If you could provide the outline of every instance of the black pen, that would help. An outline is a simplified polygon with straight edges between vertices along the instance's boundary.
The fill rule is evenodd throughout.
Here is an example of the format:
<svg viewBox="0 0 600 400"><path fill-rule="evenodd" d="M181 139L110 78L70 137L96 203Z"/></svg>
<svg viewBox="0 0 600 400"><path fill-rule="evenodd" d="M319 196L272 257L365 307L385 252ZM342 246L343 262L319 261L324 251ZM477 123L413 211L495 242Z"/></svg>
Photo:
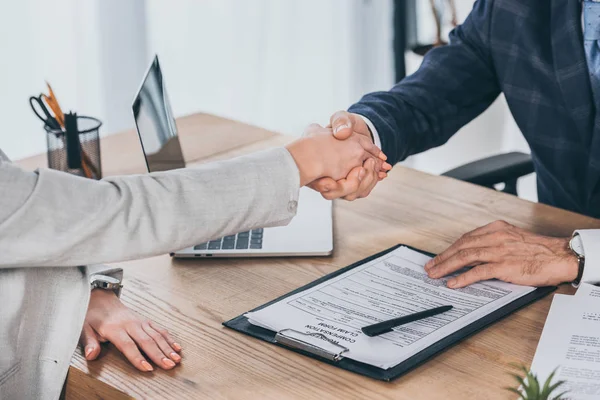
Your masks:
<svg viewBox="0 0 600 400"><path fill-rule="evenodd" d="M447 305L423 311L374 324L361 328L362 332L368 336L374 337L384 333L391 332L392 328L403 325L407 323L419 320L439 314L450 310L454 307L451 305Z"/></svg>

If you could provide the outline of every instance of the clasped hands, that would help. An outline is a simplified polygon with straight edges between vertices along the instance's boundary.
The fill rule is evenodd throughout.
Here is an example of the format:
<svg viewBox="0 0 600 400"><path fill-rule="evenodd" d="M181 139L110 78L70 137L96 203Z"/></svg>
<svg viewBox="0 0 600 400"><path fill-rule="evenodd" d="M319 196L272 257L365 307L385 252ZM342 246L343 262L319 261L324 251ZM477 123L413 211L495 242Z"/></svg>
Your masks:
<svg viewBox="0 0 600 400"><path fill-rule="evenodd" d="M358 115L341 111L332 115L329 126L323 127L317 124L312 124L305 130L303 138L296 141L287 146L298 167L301 186L308 186L319 192L327 199L343 198L350 201L368 196L377 183L387 177L387 173L392 167L386 160L386 156L373 142L370 131L364 121Z"/></svg>

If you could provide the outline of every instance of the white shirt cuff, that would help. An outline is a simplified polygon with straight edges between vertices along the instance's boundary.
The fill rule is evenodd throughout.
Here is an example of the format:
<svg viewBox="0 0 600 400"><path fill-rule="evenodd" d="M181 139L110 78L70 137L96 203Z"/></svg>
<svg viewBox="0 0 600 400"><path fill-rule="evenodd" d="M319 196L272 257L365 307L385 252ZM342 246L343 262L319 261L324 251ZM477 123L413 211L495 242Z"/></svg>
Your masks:
<svg viewBox="0 0 600 400"><path fill-rule="evenodd" d="M575 231L580 237L582 242L585 259L584 269L581 281L583 283L600 284L600 229L593 229L591 230L579 230Z"/></svg>
<svg viewBox="0 0 600 400"><path fill-rule="evenodd" d="M381 146L381 141L376 128L374 126L372 122L367 118L361 115L359 115L367 125L370 130L373 137L374 144L380 149L382 149Z"/></svg>

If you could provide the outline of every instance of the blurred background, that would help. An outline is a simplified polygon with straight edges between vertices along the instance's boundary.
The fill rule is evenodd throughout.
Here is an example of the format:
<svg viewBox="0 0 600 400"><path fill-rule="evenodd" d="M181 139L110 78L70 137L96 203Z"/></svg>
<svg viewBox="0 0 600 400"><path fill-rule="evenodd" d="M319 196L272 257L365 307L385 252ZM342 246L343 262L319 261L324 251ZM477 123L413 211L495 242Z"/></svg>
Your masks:
<svg viewBox="0 0 600 400"><path fill-rule="evenodd" d="M44 80L51 82L64 110L74 109L83 114L99 117L104 123L100 134L105 136L134 127L131 111L131 102L147 66L155 53L159 55L175 116L201 111L220 115L288 134L297 135L311 122L326 123L334 111L346 108L367 92L388 89L400 78L398 70L404 68L408 75L419 67L422 57L411 51L411 45L435 42L436 30L429 0L406 0L403 12L406 36L404 58L400 56L395 40L395 0L54 0L20 0L5 3L0 18L0 47L3 51L3 61L0 65L0 108L4 122L0 135L0 147L14 160L46 151L46 143L41 123L33 114L28 103L28 97L45 89ZM410 158L404 164L436 175L472 160L512 150L530 152L501 97L484 114L464 128L444 146ZM519 180L519 196L536 201L535 176ZM448 0L436 0L443 22L442 35L447 38L451 17ZM474 0L454 0L459 24L468 15ZM404 65L399 68L400 57Z"/></svg>

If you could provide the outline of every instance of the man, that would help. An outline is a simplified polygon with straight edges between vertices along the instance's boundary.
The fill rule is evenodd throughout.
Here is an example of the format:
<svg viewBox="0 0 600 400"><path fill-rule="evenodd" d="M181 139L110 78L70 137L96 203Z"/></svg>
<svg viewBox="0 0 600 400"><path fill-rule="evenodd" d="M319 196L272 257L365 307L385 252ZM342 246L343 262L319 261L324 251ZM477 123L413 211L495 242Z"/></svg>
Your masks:
<svg viewBox="0 0 600 400"><path fill-rule="evenodd" d="M371 137L389 157L388 162L393 164L409 156L443 144L464 125L483 112L501 93L505 95L509 108L530 146L537 175L539 202L600 218L600 3L590 1L562 0L479 0L464 23L451 32L449 45L433 49L427 54L419 70L388 91L368 94L346 112L333 114L331 121L336 137L343 139L353 132ZM449 287L459 288L481 280L495 278L526 285L552 285L564 282L600 283L600 230L577 230L573 239L574 252L569 246L570 238L553 238L537 235L500 221L468 233L424 267L431 278L440 278L466 267L474 267L447 282ZM368 185L349 178L336 182L327 178L312 185L327 197L345 196L351 200L368 194L376 182Z"/></svg>
<svg viewBox="0 0 600 400"><path fill-rule="evenodd" d="M180 362L180 345L163 329L129 311L119 300L115 291L95 288L90 296L90 279L108 287L121 272L100 266L82 267L77 266L121 261L166 253L229 234L264 226L286 225L295 214L300 187L322 177L343 178L353 168L350 179L372 182L378 179L375 170L380 168L380 150L363 135L353 135L346 141L335 140L329 129L311 125L308 136L287 146L227 161L204 165L200 167L145 175L116 177L95 181L45 169L35 173L24 171L9 163L7 158L0 150L0 368L0 399L57 399L61 393L71 358L79 336L87 360L95 359L100 351L100 341L109 340L141 371L152 371L151 361L161 368L170 369ZM371 168L370 174L360 166L366 161Z"/></svg>

